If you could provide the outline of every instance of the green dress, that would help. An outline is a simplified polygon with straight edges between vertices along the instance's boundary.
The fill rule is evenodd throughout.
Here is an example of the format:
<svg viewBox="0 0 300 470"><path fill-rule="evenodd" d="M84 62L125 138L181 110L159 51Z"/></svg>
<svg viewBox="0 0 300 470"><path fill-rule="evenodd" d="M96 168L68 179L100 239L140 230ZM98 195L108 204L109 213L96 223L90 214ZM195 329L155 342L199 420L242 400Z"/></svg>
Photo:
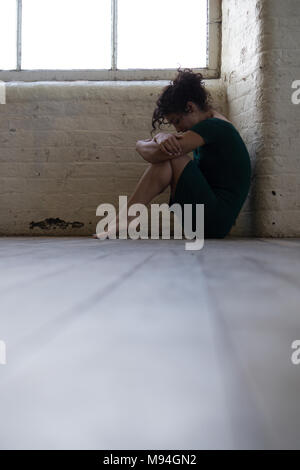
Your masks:
<svg viewBox="0 0 300 470"><path fill-rule="evenodd" d="M184 204L192 204L193 210L193 230L195 230L195 204L204 204L204 238L224 238L230 231L246 199L250 188L251 178L251 163L249 154L245 144L236 128L230 123L218 118L209 118L195 124L189 130L198 133L205 140L205 145L196 148L193 152L194 158L184 167L176 186L174 199L170 196L169 203L170 207L173 203L179 203L182 208Z"/></svg>

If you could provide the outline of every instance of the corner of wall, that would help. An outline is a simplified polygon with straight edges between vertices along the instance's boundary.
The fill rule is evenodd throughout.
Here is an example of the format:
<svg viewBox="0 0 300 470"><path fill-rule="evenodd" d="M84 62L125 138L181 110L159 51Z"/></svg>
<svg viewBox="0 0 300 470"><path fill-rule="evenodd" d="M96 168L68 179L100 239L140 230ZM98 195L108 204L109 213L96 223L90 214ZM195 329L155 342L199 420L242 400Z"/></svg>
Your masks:
<svg viewBox="0 0 300 470"><path fill-rule="evenodd" d="M232 231L231 235L272 237L293 236L300 236L300 203L298 202L300 165L296 150L300 145L299 135L300 115L291 104L291 82L300 77L299 38L300 27L299 16L295 15L298 0L288 0L284 2L277 0L222 0L222 62L221 77L227 89L228 115L239 131L249 151L252 167L252 184L248 197Z"/></svg>

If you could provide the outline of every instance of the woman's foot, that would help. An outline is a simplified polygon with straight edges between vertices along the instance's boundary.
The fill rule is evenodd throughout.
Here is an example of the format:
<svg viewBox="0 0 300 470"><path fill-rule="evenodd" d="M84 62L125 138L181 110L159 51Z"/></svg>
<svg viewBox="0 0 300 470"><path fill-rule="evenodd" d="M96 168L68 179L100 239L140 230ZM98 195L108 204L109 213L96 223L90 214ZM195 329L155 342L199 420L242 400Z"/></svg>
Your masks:
<svg viewBox="0 0 300 470"><path fill-rule="evenodd" d="M120 229L118 217L115 224L109 224L109 230L100 232L99 234L93 234L92 238L99 239L104 239L108 238L112 235L112 238L118 238ZM136 216L128 216L127 219L127 230L126 234L128 235L128 228L129 224L132 220L136 218ZM122 225L121 228L125 228L125 225Z"/></svg>
<svg viewBox="0 0 300 470"><path fill-rule="evenodd" d="M119 225L118 223L113 226L109 224L109 229L105 231L103 231L97 234L98 233L93 234L93 238L99 239L114 238L118 236L119 232ZM115 226L115 231L114 229Z"/></svg>

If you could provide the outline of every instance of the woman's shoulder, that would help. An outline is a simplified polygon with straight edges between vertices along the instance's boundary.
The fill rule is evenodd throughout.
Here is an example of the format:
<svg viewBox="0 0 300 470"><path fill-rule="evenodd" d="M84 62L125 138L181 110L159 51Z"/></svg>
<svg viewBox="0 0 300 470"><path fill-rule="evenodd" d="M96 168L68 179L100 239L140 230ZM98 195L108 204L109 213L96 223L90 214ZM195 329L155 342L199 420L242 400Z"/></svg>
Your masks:
<svg viewBox="0 0 300 470"><path fill-rule="evenodd" d="M225 117L225 116L220 113L216 112L218 111L213 111L213 113L210 119L216 118L217 119L221 121L224 121L229 123L233 125L234 124Z"/></svg>
<svg viewBox="0 0 300 470"><path fill-rule="evenodd" d="M206 121L207 125L212 124L212 127L217 128L215 129L219 128L221 132L225 132L227 134L239 134L239 132L232 122L226 119L220 118L215 116L213 117L208 118L204 121Z"/></svg>
<svg viewBox="0 0 300 470"><path fill-rule="evenodd" d="M216 135L227 133L237 132L237 130L233 124L228 120L227 120L217 117L213 116L215 117L210 117L200 121L193 126L192 126L190 130L193 130L200 133L200 132L204 132L205 130L216 133Z"/></svg>
<svg viewBox="0 0 300 470"><path fill-rule="evenodd" d="M221 127L230 128L234 128L235 130L235 127L231 121L230 123L230 121L215 117L210 117L212 118L207 118L206 120L208 123L211 122L215 124L220 125Z"/></svg>
<svg viewBox="0 0 300 470"><path fill-rule="evenodd" d="M239 134L239 132L232 122L222 119L214 117L212 118L208 118L207 121L206 119L208 127L211 123L211 127L216 129L216 132L219 128L219 132L227 134Z"/></svg>
<svg viewBox="0 0 300 470"><path fill-rule="evenodd" d="M213 128L217 127L226 128L236 129L232 122L223 115L217 111L213 109L210 115L210 116L203 120L198 122L194 127L206 128L208 126ZM209 125L212 124L212 126Z"/></svg>

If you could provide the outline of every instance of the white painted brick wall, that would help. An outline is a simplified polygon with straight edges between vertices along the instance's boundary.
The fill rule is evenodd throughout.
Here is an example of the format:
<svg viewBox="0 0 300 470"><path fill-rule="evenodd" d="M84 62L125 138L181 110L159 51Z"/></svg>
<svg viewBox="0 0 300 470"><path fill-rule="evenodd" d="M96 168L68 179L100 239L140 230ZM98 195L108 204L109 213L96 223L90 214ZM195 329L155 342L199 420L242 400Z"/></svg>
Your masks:
<svg viewBox="0 0 300 470"><path fill-rule="evenodd" d="M222 7L223 22L222 29L222 78L227 86L228 107L229 117L239 130L247 145L252 159L253 177L251 191L235 226L231 231L231 235L280 236L300 236L300 161L299 157L300 141L300 106L291 104L291 83L300 78L300 0L223 0Z"/></svg>
<svg viewBox="0 0 300 470"><path fill-rule="evenodd" d="M262 157L264 149L263 142L263 131L261 106L263 78L261 56L261 38L263 26L261 15L261 2L254 0L223 0L222 5L222 66L221 75L227 88L228 114L229 118L238 129L249 151L252 165L252 185L247 199L239 215L235 225L231 231L231 235L247 236L256 234L255 211L253 200L255 193L255 184L256 162Z"/></svg>
<svg viewBox="0 0 300 470"><path fill-rule="evenodd" d="M273 191L272 205L268 208L265 201L257 207L260 216L262 233L269 233L275 236L300 236L300 105L295 105L291 103L292 85L293 80L300 80L300 0L267 0L265 12L264 61L265 65L263 114L265 125L265 138L266 154L273 163L272 168L267 164L261 166L257 184L259 191L268 189L268 195ZM268 183L264 184L263 178L269 178Z"/></svg>
<svg viewBox="0 0 300 470"><path fill-rule="evenodd" d="M119 193L130 195L147 164L135 151L135 141L150 137L152 111L158 94L166 82L82 82L48 82L32 83L12 82L7 85L7 104L0 107L0 234L86 235L94 232L98 219L95 215L96 207L103 202L111 202L117 206ZM231 234L241 236L300 236L300 106L291 104L292 82L300 79L300 0L222 0L222 68L220 80L207 80L206 85L214 97L218 109L228 115L243 137L251 155L253 175L251 190ZM168 202L168 190L156 198L153 202ZM46 228L31 225L52 218ZM65 222L60 229L59 220Z"/></svg>
<svg viewBox="0 0 300 470"><path fill-rule="evenodd" d="M7 104L0 107L0 235L86 235L94 233L99 218L95 215L97 206L101 203L111 203L118 207L118 195L130 195L148 165L135 150L136 140L150 138L152 112L158 95L167 82L42 82L34 83L10 82L7 86ZM225 112L226 96L221 80L208 80L208 88L215 99L216 106L221 112ZM169 202L169 189L152 201L158 203Z"/></svg>

